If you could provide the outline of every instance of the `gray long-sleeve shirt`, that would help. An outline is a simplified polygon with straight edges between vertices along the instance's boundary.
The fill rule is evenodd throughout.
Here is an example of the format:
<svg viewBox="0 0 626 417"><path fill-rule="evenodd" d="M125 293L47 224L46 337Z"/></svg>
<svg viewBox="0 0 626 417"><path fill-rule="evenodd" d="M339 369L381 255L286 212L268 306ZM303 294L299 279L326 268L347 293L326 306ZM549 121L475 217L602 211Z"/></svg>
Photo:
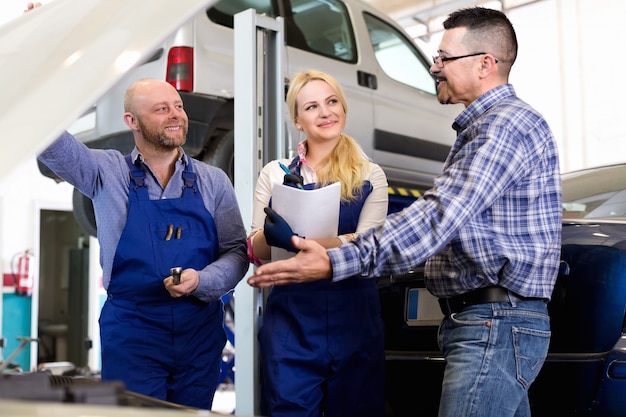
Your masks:
<svg viewBox="0 0 626 417"><path fill-rule="evenodd" d="M122 154L115 150L91 149L77 140L70 133L65 132L38 156L39 160L63 179L75 187L93 201L100 252L100 261L103 271L103 285L106 290L111 280L111 271L116 248L127 219L129 187L129 168ZM214 301L235 287L250 267L246 249L246 233L232 185L227 175L220 169L195 160L192 167L197 175L197 183L206 208L213 216L218 229L219 252L216 260L199 271L200 283L193 295L206 302ZM150 170L145 177L150 199L180 198L183 187L182 173L186 163L184 152L181 147L174 174L164 189L156 177ZM136 147L131 153L133 161L142 157Z"/></svg>

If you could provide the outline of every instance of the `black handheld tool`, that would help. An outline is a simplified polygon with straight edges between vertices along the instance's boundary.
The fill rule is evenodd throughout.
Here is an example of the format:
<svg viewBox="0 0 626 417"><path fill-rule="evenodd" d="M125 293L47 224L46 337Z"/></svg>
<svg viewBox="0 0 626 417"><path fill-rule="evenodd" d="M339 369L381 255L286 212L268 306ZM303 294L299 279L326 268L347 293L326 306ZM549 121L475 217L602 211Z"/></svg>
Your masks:
<svg viewBox="0 0 626 417"><path fill-rule="evenodd" d="M176 285L180 284L180 278L182 271L182 267L173 267L172 269L171 267L171 272L173 279L173 284Z"/></svg>

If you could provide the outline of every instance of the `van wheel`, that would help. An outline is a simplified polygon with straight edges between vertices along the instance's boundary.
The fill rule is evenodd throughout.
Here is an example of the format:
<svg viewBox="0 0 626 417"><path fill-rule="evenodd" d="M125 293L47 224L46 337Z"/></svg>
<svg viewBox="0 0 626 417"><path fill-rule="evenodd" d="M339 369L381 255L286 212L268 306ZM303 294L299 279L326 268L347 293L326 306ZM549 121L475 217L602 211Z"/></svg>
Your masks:
<svg viewBox="0 0 626 417"><path fill-rule="evenodd" d="M97 237L97 229L94 211L92 201L75 188L73 191L73 195L72 199L73 203L73 210L76 221L83 230L91 236Z"/></svg>
<svg viewBox="0 0 626 417"><path fill-rule="evenodd" d="M232 183L234 184L234 131L229 131L219 139L215 139L207 151L202 159L202 161L208 164L223 169L229 177Z"/></svg>

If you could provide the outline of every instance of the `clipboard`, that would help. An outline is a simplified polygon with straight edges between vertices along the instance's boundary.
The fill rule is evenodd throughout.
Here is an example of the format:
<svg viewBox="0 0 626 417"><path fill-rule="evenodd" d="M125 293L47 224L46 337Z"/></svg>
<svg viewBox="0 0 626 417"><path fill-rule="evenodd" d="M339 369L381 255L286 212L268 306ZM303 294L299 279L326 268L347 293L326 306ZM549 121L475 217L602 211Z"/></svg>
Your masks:
<svg viewBox="0 0 626 417"><path fill-rule="evenodd" d="M275 184L272 189L272 207L291 227L295 233L306 238L329 238L337 236L339 223L340 199L341 188L339 181L327 186L310 190L304 190L281 184ZM285 259L296 255L281 248L271 247L271 261Z"/></svg>

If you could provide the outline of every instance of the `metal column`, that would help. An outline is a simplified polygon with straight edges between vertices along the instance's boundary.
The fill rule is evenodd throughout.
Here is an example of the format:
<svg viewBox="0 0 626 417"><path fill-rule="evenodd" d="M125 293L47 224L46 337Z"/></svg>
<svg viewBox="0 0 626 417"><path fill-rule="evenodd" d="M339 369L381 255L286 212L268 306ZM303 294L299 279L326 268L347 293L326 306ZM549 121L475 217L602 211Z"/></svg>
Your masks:
<svg viewBox="0 0 626 417"><path fill-rule="evenodd" d="M250 9L234 15L235 38L234 50L235 90L235 126L234 179L236 193L244 222L249 233L252 216L253 197L257 176L263 165L271 160L286 156L285 131L283 119L284 99L282 62L284 50L283 20L279 17L275 19L256 14L256 10ZM264 292L249 286L245 281L254 270L253 265L247 275L235 288L235 350L236 364L235 381L236 415L259 415L259 384L257 332L263 310Z"/></svg>

